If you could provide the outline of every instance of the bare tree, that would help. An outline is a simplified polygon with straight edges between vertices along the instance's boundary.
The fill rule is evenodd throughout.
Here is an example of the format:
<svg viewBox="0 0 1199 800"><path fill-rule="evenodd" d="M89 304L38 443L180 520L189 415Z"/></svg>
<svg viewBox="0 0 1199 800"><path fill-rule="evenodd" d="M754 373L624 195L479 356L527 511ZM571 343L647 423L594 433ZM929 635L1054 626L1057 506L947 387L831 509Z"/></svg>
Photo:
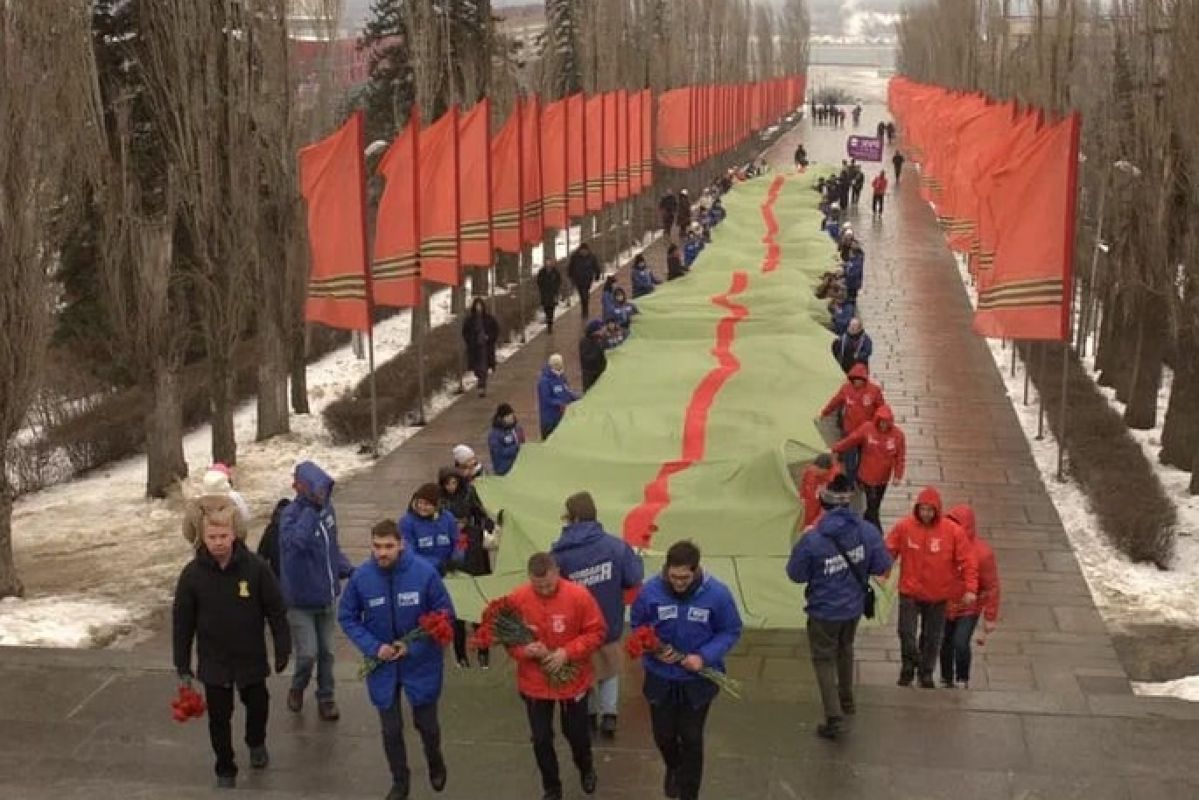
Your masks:
<svg viewBox="0 0 1199 800"><path fill-rule="evenodd" d="M52 4L0 0L0 149L0 332L0 441L0 597L24 592L13 562L11 518L14 491L9 479L8 450L12 436L24 426L28 405L37 391L54 303L49 280L61 246L63 202L73 188L70 155L81 140L82 120L79 112L85 93L86 59L90 49L88 3L80 1Z"/></svg>

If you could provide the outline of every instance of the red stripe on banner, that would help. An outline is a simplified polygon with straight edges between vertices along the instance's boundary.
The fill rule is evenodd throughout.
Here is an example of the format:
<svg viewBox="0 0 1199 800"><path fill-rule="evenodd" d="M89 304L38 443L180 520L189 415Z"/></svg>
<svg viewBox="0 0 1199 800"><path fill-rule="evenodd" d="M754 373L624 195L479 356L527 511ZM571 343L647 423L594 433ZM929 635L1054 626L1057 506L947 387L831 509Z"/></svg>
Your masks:
<svg viewBox="0 0 1199 800"><path fill-rule="evenodd" d="M762 273L768 273L778 268L780 257L780 247L776 238L779 231L778 221L774 213L773 207L781 191L785 178L781 175L775 177L770 186L766 200L760 208L768 231L761 241L767 245L767 253L762 266Z"/></svg>

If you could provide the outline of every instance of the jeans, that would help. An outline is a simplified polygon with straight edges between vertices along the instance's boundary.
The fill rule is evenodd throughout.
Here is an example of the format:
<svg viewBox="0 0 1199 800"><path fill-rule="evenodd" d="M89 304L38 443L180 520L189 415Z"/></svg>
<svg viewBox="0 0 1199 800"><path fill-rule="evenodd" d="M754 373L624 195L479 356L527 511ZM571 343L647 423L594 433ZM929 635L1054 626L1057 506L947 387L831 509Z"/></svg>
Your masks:
<svg viewBox="0 0 1199 800"><path fill-rule="evenodd" d="M941 671L942 680L951 683L969 683L972 658L971 646L973 634L979 619L977 614L946 621L940 653Z"/></svg>
<svg viewBox="0 0 1199 800"><path fill-rule="evenodd" d="M859 620L841 621L827 621L807 617L807 628L811 657L821 696L826 718L840 717L854 709L853 689L854 675L854 643Z"/></svg>
<svg viewBox="0 0 1199 800"><path fill-rule="evenodd" d="M553 716L556 705L560 707L560 722L563 734L570 745L573 761L581 774L593 769L590 731L585 698L559 701L533 698L522 695L526 707L535 757L542 779L544 792L560 792L562 787L554 744Z"/></svg>
<svg viewBox="0 0 1199 800"><path fill-rule="evenodd" d="M291 686L293 690L304 691L310 682L315 664L317 673L317 685L316 696L319 701L331 701L334 695L334 653L333 648L336 610L333 605L322 609L306 609L296 608L288 609L287 614L293 642L295 658L295 667Z"/></svg>
<svg viewBox="0 0 1199 800"><path fill-rule="evenodd" d="M402 689L398 686L392 707L378 710L380 720L383 745L394 784L408 790L410 783L410 778L403 727L402 702ZM437 702L411 708L414 724L421 737L424 754L430 768L444 765L441 749L441 738Z"/></svg>
<svg viewBox="0 0 1199 800"><path fill-rule="evenodd" d="M607 679L597 681L594 687L588 696L589 711L593 714L617 716L618 712L620 683L618 674Z"/></svg>
<svg viewBox="0 0 1199 800"><path fill-rule="evenodd" d="M866 500L866 510L863 516L865 520L872 523L881 530L880 515L881 504L887 488L887 483L879 485L862 484Z"/></svg>
<svg viewBox="0 0 1199 800"><path fill-rule="evenodd" d="M208 715L208 724L211 746L216 756L215 773L219 776L236 776L238 772L232 742L232 729L231 722L234 709L234 686L204 684ZM245 743L252 748L263 745L265 741L269 707L269 693L264 682L239 687L238 693L246 711Z"/></svg>
<svg viewBox="0 0 1199 800"><path fill-rule="evenodd" d="M711 703L704 704L697 708L686 702L666 701L650 705L653 736L667 769L675 774L680 800L697 800L702 780L704 754L703 749L704 728Z"/></svg>
<svg viewBox="0 0 1199 800"><path fill-rule="evenodd" d="M884 195L880 194L874 194L872 200L872 212L882 214L884 209Z"/></svg>
<svg viewBox="0 0 1199 800"><path fill-rule="evenodd" d="M898 630L901 646L901 654L904 673L917 672L921 678L931 680L940 648L945 618L945 602L929 602L919 601L909 596L900 595ZM918 622L920 630L917 638Z"/></svg>

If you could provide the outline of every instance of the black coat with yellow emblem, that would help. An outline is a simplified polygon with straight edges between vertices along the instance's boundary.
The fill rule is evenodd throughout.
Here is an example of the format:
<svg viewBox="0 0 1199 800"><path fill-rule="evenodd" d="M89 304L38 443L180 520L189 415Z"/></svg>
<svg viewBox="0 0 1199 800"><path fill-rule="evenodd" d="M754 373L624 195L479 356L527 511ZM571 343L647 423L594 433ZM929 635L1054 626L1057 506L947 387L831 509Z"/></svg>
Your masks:
<svg viewBox="0 0 1199 800"><path fill-rule="evenodd" d="M247 549L241 541L235 541L231 561L223 570L203 546L191 562L184 567L178 580L173 607L173 651L175 668L179 674L191 676L192 641L196 641L198 660L197 676L204 684L247 686L263 681L270 673L264 634L264 625L269 624L274 643L276 666L281 670L289 659L292 645L285 607L277 580L266 563Z"/></svg>

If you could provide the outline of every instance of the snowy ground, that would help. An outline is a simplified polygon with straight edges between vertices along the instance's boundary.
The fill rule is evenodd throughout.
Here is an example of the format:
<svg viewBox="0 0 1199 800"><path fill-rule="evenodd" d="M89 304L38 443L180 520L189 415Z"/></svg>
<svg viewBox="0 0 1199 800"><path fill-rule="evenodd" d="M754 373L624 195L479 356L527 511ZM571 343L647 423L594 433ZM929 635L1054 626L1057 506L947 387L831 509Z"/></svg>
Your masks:
<svg viewBox="0 0 1199 800"><path fill-rule="evenodd" d="M18 566L31 592L27 599L0 601L0 645L79 647L136 643L144 634L146 620L170 601L176 576L192 552L180 534L182 496L150 501L144 497L145 457L138 455L88 475L20 498L14 508L14 546ZM290 496L291 469L304 458L317 461L341 481L370 466L373 460L354 445L335 446L323 426L322 410L367 375L367 365L348 345L311 364L307 372L311 415L291 417L292 433L264 442L254 442L257 408L252 400L239 407L235 415L239 462L234 482L263 523L278 498ZM405 311L375 326L376 362L383 363L409 346L411 316ZM211 461L210 426L204 425L185 436L184 452L193 474L182 493L190 497L198 494L200 476ZM381 454L393 451L420 429L398 425L381 432ZM449 290L434 294L431 312L434 327L451 320ZM433 417L454 401L456 385L447 385L432 398L428 411ZM520 348L518 331L496 353L502 363ZM524 331L530 340L543 326L538 320ZM558 237L557 256L565 257L565 237ZM541 264L541 247L533 252L534 269ZM571 231L572 244L580 241L577 227ZM472 375L465 380L468 391L475 382ZM649 245L653 237L647 237L636 249Z"/></svg>

